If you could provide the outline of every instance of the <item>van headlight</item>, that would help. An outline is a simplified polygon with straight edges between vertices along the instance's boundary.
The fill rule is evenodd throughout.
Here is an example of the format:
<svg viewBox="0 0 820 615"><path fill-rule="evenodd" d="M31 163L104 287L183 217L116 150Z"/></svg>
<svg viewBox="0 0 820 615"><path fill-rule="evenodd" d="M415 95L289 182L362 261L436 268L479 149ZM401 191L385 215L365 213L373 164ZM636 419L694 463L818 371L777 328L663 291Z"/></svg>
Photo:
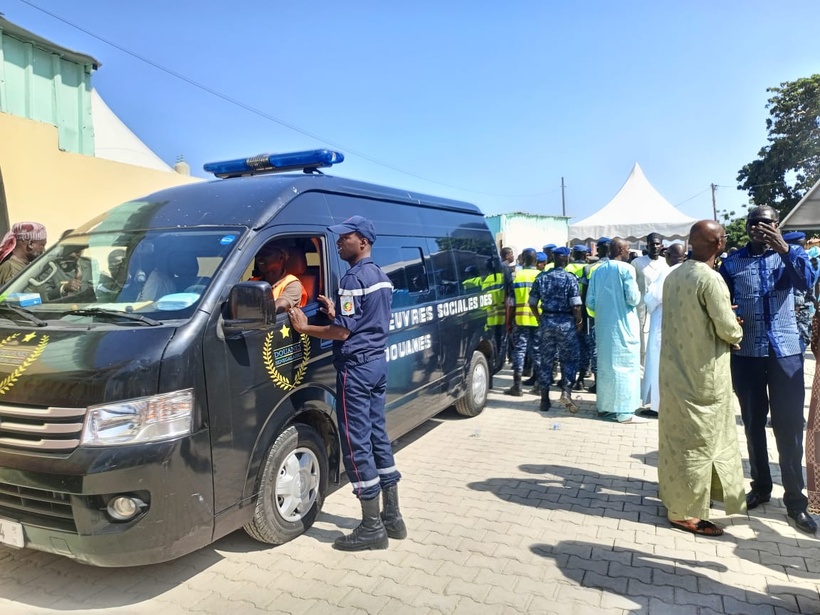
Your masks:
<svg viewBox="0 0 820 615"><path fill-rule="evenodd" d="M190 389L170 393L88 407L80 445L89 446L102 446L134 444L164 440L191 433L193 405L193 393Z"/></svg>

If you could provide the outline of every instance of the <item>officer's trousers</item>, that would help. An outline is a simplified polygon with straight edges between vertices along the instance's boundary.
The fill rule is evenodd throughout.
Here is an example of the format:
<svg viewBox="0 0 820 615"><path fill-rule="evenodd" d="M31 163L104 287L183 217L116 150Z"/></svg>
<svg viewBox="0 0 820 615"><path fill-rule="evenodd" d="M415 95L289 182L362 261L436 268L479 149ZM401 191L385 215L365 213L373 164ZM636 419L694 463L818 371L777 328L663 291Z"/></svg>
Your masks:
<svg viewBox="0 0 820 615"><path fill-rule="evenodd" d="M382 356L366 363L337 365L337 391L336 412L340 433L344 466L354 493L358 498L368 500L378 496L381 489L399 482L400 474L395 466L392 447L386 431L385 416L385 398L387 382L387 360Z"/></svg>
<svg viewBox="0 0 820 615"><path fill-rule="evenodd" d="M802 469L803 445L803 413L805 392L802 354L778 358L770 347L769 357L757 357L731 356L731 369L734 389L738 398L747 440L753 490L767 496L772 490L772 479L769 464L766 431L767 416L771 410L772 425L778 452L782 483L785 491L783 501L787 510L800 511L807 509L808 500L803 492L804 484Z"/></svg>

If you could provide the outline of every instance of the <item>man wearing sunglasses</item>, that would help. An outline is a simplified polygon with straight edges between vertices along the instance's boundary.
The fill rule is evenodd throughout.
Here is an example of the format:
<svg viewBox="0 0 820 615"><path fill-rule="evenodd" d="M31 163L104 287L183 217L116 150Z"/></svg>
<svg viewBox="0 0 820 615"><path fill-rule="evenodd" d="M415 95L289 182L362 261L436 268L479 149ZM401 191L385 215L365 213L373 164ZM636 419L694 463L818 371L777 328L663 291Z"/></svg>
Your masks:
<svg viewBox="0 0 820 615"><path fill-rule="evenodd" d="M731 363L733 386L739 401L746 435L751 468L751 490L746 496L747 508L752 509L770 500L772 488L766 437L767 416L771 411L771 420L778 451L784 493L783 504L799 530L809 533L816 532L816 523L808 513L802 469L804 386L803 361L805 346L799 335L795 313L794 293L812 288L814 277L807 254L801 247L788 245L780 233L778 212L768 205L751 209L747 217L746 229L750 239L748 244L724 260L720 271L726 281L743 328L743 337L739 349L732 354Z"/></svg>

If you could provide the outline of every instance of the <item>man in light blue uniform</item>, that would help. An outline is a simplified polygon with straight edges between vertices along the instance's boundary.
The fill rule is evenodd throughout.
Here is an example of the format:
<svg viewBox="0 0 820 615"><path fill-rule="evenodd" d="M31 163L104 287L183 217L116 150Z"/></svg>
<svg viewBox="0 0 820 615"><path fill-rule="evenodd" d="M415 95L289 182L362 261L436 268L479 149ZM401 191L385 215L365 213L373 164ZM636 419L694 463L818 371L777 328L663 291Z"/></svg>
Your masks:
<svg viewBox="0 0 820 615"><path fill-rule="evenodd" d="M362 522L351 534L335 539L334 548L346 551L388 548L388 538L403 539L408 534L399 509L397 484L401 476L395 465L391 443L387 435L385 421L385 398L387 382L387 364L385 351L391 314L392 286L387 275L370 259L371 247L377 238L372 222L361 216L353 216L341 224L327 228L338 235L337 246L340 257L351 266L341 279L335 306L324 296L317 297L333 324L322 326L308 324L304 314L298 307L289 310L292 326L298 332L333 341L334 364L337 370L336 388L337 392L336 413L340 429L344 466L355 495L359 498L362 510ZM384 512L380 515L379 492L384 498Z"/></svg>
<svg viewBox="0 0 820 615"><path fill-rule="evenodd" d="M629 244L623 239L613 238L610 244L609 259L596 269L591 277L586 299L587 312L595 318L596 336L596 348L598 360L596 380L597 396L596 405L600 417L624 424L644 423L648 420L634 415L634 411L640 407L640 388L641 382L639 324L636 308L640 300L640 293L636 280L634 268L628 264Z"/></svg>

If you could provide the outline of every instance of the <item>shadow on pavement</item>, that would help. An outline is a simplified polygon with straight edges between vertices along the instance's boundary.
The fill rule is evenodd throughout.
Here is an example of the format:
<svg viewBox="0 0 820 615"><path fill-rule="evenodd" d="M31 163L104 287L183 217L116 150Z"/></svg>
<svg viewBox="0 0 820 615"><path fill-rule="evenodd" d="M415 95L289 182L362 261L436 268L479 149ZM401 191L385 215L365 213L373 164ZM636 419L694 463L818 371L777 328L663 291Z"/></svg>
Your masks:
<svg viewBox="0 0 820 615"><path fill-rule="evenodd" d="M673 558L621 547L611 547L579 541L562 541L554 545L536 544L531 546L531 551L538 556L553 560L565 577L583 587L602 590L620 598L625 612L635 615L647 615L664 612L690 603L693 613L699 605L715 613L761 613L764 605L782 608L789 612L816 612L806 609L818 606L816 600L808 596L799 588L769 585L768 594L731 586L716 580L709 572L727 572L727 567L721 563ZM638 607L628 608L625 601L637 603ZM772 612L774 608L767 608L765 612Z"/></svg>
<svg viewBox="0 0 820 615"><path fill-rule="evenodd" d="M34 607L85 613L111 608L135 605L158 596L182 584L221 561L223 557L215 550L220 541L196 552L169 562L145 566L118 568L104 568L87 565L65 557L37 551L0 548L0 598Z"/></svg>

